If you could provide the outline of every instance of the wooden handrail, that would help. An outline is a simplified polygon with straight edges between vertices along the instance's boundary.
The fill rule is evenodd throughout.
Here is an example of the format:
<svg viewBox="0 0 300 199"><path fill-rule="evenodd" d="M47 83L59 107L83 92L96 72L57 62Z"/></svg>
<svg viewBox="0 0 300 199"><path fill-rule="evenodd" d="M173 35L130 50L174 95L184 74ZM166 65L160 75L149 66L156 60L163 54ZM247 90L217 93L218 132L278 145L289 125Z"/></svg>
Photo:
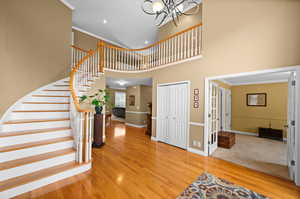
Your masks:
<svg viewBox="0 0 300 199"><path fill-rule="evenodd" d="M75 74L78 70L80 66L84 63L84 61L90 58L96 51L90 50L89 51L85 51L89 54L85 56L72 68L72 69L70 73L70 88L72 97L76 108L78 112L92 112L92 110L88 109L81 109L79 102L78 97L75 92L74 87L74 78Z"/></svg>
<svg viewBox="0 0 300 199"><path fill-rule="evenodd" d="M74 45L72 45L70 46L80 51L87 53L89 53L89 51L87 50L85 50L81 48Z"/></svg>
<svg viewBox="0 0 300 199"><path fill-rule="evenodd" d="M196 28L202 26L202 23L198 24L197 24L186 29L176 33L164 39L154 43L146 47L138 49L132 49L119 47L109 44L105 42L102 42L98 44L100 45L104 45L106 47L113 49L127 51L141 51L149 49L166 41L178 36L179 35L184 34L184 33Z"/></svg>

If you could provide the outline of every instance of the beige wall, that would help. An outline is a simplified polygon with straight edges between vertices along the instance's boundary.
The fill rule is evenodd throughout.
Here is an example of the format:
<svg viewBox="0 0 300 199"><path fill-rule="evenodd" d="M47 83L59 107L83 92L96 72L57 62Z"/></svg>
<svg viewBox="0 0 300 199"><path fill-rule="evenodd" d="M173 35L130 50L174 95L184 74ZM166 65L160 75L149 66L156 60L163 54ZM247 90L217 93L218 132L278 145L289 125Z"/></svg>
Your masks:
<svg viewBox="0 0 300 199"><path fill-rule="evenodd" d="M150 111L147 105L150 102L152 102L152 87L150 86L138 85L136 86L132 86L127 88L126 93L126 121L128 123L139 125L145 125L147 117L145 112L149 112ZM129 98L130 94L135 96L135 106L129 106ZM134 113L127 112L127 111L136 112Z"/></svg>
<svg viewBox="0 0 300 199"><path fill-rule="evenodd" d="M215 0L203 0L203 41L202 58L197 60L184 63L161 69L147 73L130 74L107 72L106 76L131 78L153 77L153 116L156 116L156 87L158 83L164 83L182 81L187 80L191 80L191 93L195 87L200 89L200 108L193 108L191 102L190 113L190 118L192 122L204 123L204 81L206 77L275 68L296 65L300 65L300 11L300 1L290 0L279 1L263 0L229 0L225 1ZM193 126L190 130L190 140L202 141L203 148L203 127L199 126Z"/></svg>
<svg viewBox="0 0 300 199"><path fill-rule="evenodd" d="M195 88L200 88L200 108L196 109L191 106L191 121L204 123L204 83L205 77L252 71L289 66L300 64L300 19L300 1L289 0L283 1L255 0L243 0L245 1L233 0L222 1L214 0L204 0L203 7L203 47L202 52L203 58L198 60L166 68L159 70L153 74L153 115L156 116L156 90L155 88L158 83L163 83L187 80L191 80L191 91ZM203 129L200 127L193 127L190 132L191 140L199 140L203 142Z"/></svg>
<svg viewBox="0 0 300 199"><path fill-rule="evenodd" d="M107 88L108 93L109 97L109 102L107 106L106 107L106 111L110 113L111 113L113 107L115 107L115 93L118 92L125 92L126 94L126 90L122 90L118 89Z"/></svg>
<svg viewBox="0 0 300 199"><path fill-rule="evenodd" d="M202 3L199 8L199 11L194 15L190 15L189 17L181 16L179 18L180 21L178 26L175 26L173 22L170 23L170 22L166 24L159 28L158 35L159 40L162 40L167 38L171 35L173 35L190 27L198 24L201 23L202 19ZM196 8L194 8L187 12L189 12L191 13L196 11Z"/></svg>
<svg viewBox="0 0 300 199"><path fill-rule="evenodd" d="M71 10L66 7L59 1L47 0L27 0L25 1L13 0L1 1L0 12L0 58L1 62L0 83L1 96L0 103L0 116L15 102L23 96L40 87L68 76L69 63L70 59L70 53L72 17Z"/></svg>
<svg viewBox="0 0 300 199"><path fill-rule="evenodd" d="M99 39L96 38L81 32L74 29L73 28L74 38L74 45L83 49L87 50L91 49L95 49L97 48L97 44L99 40Z"/></svg>
<svg viewBox="0 0 300 199"><path fill-rule="evenodd" d="M273 84L261 84L253 85L233 86L231 87L232 95L232 129L245 132L258 133L258 127L269 127L270 124L272 128L284 130L286 138L286 132L284 127L287 123L288 89L288 83L275 83ZM247 100L246 93L267 93L267 107L261 107L247 106Z"/></svg>

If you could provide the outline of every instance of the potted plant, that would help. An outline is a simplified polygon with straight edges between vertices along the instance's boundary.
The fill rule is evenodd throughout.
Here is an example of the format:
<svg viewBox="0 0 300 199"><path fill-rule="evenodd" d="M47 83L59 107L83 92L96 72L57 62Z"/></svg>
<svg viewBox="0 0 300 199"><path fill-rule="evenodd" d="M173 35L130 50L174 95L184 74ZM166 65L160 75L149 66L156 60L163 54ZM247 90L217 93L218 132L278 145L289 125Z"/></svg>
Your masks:
<svg viewBox="0 0 300 199"><path fill-rule="evenodd" d="M84 95L80 97L80 103L81 103L87 100L89 101L89 104L95 106L96 115L97 114L101 114L103 109L103 106L107 103L109 99L109 95L108 95L106 90L98 89L98 90L95 94L88 96Z"/></svg>

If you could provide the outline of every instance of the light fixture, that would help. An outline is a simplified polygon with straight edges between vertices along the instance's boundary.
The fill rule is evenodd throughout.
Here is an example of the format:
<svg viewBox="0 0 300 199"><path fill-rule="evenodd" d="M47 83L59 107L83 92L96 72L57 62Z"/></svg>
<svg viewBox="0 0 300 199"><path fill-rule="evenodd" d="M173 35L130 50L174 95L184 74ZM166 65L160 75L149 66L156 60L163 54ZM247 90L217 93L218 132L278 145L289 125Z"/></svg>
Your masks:
<svg viewBox="0 0 300 199"><path fill-rule="evenodd" d="M147 40L143 43L148 44L150 42Z"/></svg>
<svg viewBox="0 0 300 199"><path fill-rule="evenodd" d="M192 15L198 13L198 12L200 8L200 1L198 0L144 0L142 7L142 10L147 14L156 16L155 17L156 25L158 26L162 25L165 21L171 18L176 26L178 25L179 20L179 16L184 15ZM184 12L184 8L190 9L194 7L196 7L193 11L189 12Z"/></svg>
<svg viewBox="0 0 300 199"><path fill-rule="evenodd" d="M105 18L103 21L103 24L107 24L107 20Z"/></svg>
<svg viewBox="0 0 300 199"><path fill-rule="evenodd" d="M123 86L127 83L125 81L121 80L118 82L120 86Z"/></svg>

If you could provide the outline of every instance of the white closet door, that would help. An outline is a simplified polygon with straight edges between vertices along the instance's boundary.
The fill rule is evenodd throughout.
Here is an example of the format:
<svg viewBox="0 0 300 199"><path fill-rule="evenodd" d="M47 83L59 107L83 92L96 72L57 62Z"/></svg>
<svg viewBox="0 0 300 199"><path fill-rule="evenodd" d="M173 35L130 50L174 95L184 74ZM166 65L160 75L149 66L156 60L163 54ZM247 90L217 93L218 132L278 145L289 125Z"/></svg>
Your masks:
<svg viewBox="0 0 300 199"><path fill-rule="evenodd" d="M158 140L178 147L186 149L187 147L188 122L188 84L187 83L183 84L178 84L158 87L157 108L157 113L158 111L157 118L157 128Z"/></svg>
<svg viewBox="0 0 300 199"><path fill-rule="evenodd" d="M219 117L218 110L218 88L216 84L212 83L210 83L210 87L209 91L210 95L209 100L210 107L209 108L209 154L211 154L217 149L218 145L218 123L218 115Z"/></svg>
<svg viewBox="0 0 300 199"><path fill-rule="evenodd" d="M225 130L231 130L231 91L230 89L226 89L225 94L226 92L226 97L225 102L226 100L226 105L225 112L226 110L225 117Z"/></svg>
<svg viewBox="0 0 300 199"><path fill-rule="evenodd" d="M157 106L157 136L158 140L164 142L168 143L169 137L168 139L169 135L168 133L169 131L169 108L168 103L169 105L169 99L168 94L169 96L169 91L168 87L158 87L157 99L158 101Z"/></svg>

